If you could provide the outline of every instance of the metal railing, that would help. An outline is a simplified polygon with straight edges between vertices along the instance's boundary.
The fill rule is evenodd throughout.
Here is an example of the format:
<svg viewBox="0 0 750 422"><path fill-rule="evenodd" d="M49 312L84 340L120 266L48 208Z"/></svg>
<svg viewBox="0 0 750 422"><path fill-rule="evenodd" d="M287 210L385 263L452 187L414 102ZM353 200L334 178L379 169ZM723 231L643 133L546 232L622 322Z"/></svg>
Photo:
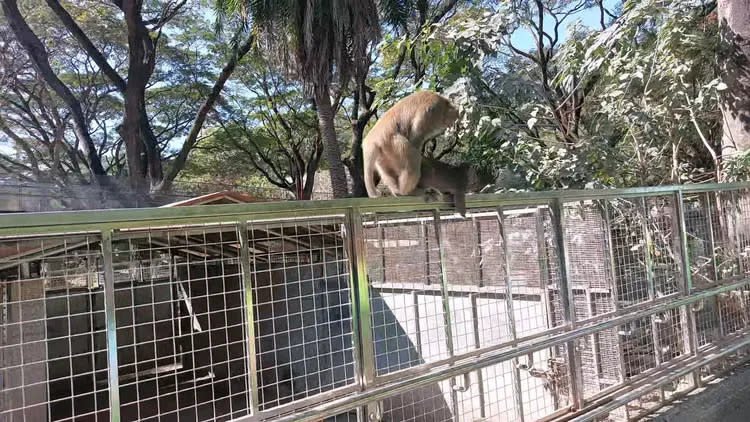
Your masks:
<svg viewBox="0 0 750 422"><path fill-rule="evenodd" d="M469 196L467 218L457 217L445 203L426 204L419 198L266 203L194 207L0 215L0 420L272 420L445 421L622 420L637 418L713 377L714 366L742 359L750 341L750 190L750 183Z"/></svg>

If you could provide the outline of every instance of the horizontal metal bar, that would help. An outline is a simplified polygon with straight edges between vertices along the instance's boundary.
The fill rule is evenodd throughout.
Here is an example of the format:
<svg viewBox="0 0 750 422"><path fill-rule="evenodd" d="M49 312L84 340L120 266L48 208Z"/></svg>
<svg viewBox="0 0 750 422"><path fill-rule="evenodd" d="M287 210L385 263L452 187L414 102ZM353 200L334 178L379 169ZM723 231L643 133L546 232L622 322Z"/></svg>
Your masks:
<svg viewBox="0 0 750 422"><path fill-rule="evenodd" d="M520 344L517 348L490 354L473 359L459 361L455 365L427 372L423 367L423 372L409 377L402 377L387 385L381 385L357 394L307 409L296 414L277 419L278 422L306 421L311 422L341 413L354 408L426 385L444 380L470 371L489 366L544 349L572 341L584 336L629 323L630 322L656 313L690 304L706 298L750 284L750 279L745 279L734 283L699 292L644 310L638 310L618 318L579 328L557 335L548 337L528 344ZM250 421L251 419L242 418L237 421Z"/></svg>
<svg viewBox="0 0 750 422"><path fill-rule="evenodd" d="M448 211L453 209L452 204L445 202L425 203L423 198L406 196L397 198L354 198L318 201L284 201L202 206L98 210L30 213L16 213L0 215L0 235L64 232L106 227L122 229L158 225L190 224L229 221L245 218L250 221L343 213L351 207L359 207L362 212L396 212L439 209ZM745 189L750 188L750 182L740 183L704 184L646 187L622 189L562 190L554 191L467 195L467 206L473 208L503 206L538 205L554 200L565 202L668 194L680 191L684 193Z"/></svg>

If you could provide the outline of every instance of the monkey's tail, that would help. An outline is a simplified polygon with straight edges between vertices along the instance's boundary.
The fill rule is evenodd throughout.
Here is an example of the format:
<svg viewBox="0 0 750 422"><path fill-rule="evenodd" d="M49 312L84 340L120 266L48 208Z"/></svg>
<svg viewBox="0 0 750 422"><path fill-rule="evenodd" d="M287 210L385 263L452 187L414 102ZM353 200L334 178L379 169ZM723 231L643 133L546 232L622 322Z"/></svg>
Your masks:
<svg viewBox="0 0 750 422"><path fill-rule="evenodd" d="M366 154L364 162L364 179L367 192L370 198L376 198L380 196L380 195L376 188L377 184L375 181L375 174L376 170L374 164L374 157L370 156L372 154Z"/></svg>

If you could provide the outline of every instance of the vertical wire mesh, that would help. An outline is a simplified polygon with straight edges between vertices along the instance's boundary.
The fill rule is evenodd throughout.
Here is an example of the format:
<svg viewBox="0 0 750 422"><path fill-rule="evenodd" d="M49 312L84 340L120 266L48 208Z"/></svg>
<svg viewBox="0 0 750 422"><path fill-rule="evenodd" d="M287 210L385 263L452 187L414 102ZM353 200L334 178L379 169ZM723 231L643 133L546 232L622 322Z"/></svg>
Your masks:
<svg viewBox="0 0 750 422"><path fill-rule="evenodd" d="M122 420L142 420L154 417L169 418L173 420L222 420L247 415L250 409L246 343L244 289L238 260L239 242L235 225L218 225L213 227L155 228L142 231L116 234L113 243L113 264L115 275L115 297Z"/></svg>
<svg viewBox="0 0 750 422"><path fill-rule="evenodd" d="M672 196L658 196L644 199L646 211L645 215L647 223L648 238L652 243L648 245L654 288L654 298L670 295L679 292L681 283L678 265L680 252L680 240L677 228L679 224L675 221L676 211L676 205Z"/></svg>
<svg viewBox="0 0 750 422"><path fill-rule="evenodd" d="M252 280L255 318L256 350L258 357L260 399L259 408L264 410L350 385L355 382L354 355L349 266L341 231L343 218L336 218L274 223L253 223L249 225L249 244L253 266Z"/></svg>
<svg viewBox="0 0 750 422"><path fill-rule="evenodd" d="M566 345L560 345L550 349L542 350L531 354L532 360L526 359L525 363L528 369L521 371L520 386L524 415L524 420L535 420L541 418L569 405L570 383L569 368L566 362Z"/></svg>
<svg viewBox="0 0 750 422"><path fill-rule="evenodd" d="M383 414L382 421L421 422L451 422L455 421L452 411L453 403L450 392L451 387L448 381L442 381L413 389L407 392L384 399L381 403Z"/></svg>
<svg viewBox="0 0 750 422"><path fill-rule="evenodd" d="M615 281L612 276L611 257L608 240L609 235L604 212L606 205L602 202L589 204L583 203L569 203L564 208L565 241L568 252L569 267L568 271L574 293L573 297L576 319L580 321L599 315L615 311ZM598 332L579 340L578 345L580 353L583 379L584 395L588 397L622 381L617 330L611 329Z"/></svg>
<svg viewBox="0 0 750 422"><path fill-rule="evenodd" d="M635 320L628 324L620 327L618 334L621 336L624 358L624 376L628 378L636 376L648 370L656 367L656 346L654 343L654 338L653 325L650 317L647 317Z"/></svg>
<svg viewBox="0 0 750 422"><path fill-rule="evenodd" d="M516 328L519 339L561 324L563 319L554 316L560 315L561 307L557 301L559 297L559 282L558 261L554 244L554 233L551 227L548 208L534 208L533 210L513 211L507 212L504 219L508 255L507 259L510 263L510 285L514 290L533 292L527 295L520 294L518 300L514 298L513 308Z"/></svg>
<svg viewBox="0 0 750 422"><path fill-rule="evenodd" d="M611 226L611 239L614 250L614 260L615 274L617 281L617 292L621 307L626 307L649 300L649 288L647 258L648 249L644 224L645 220L639 199L628 200L620 199L610 201L608 209Z"/></svg>
<svg viewBox="0 0 750 422"><path fill-rule="evenodd" d="M99 236L75 233L57 236L0 239L0 420L108 420L107 345Z"/></svg>
<svg viewBox="0 0 750 422"><path fill-rule="evenodd" d="M441 291L441 276L440 253L435 235L435 227L432 213L379 215L370 222L378 222L366 230L366 251L369 262L375 262L374 266L367 268L370 287L371 314L377 375L382 375L448 357L446 330Z"/></svg>

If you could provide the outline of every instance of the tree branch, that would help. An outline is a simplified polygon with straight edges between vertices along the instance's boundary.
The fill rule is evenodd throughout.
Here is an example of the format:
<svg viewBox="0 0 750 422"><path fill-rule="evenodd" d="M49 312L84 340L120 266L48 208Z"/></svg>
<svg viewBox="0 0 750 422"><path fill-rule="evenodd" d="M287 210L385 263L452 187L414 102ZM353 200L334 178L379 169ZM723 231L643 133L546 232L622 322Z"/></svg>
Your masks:
<svg viewBox="0 0 750 422"><path fill-rule="evenodd" d="M20 44L24 47L37 70L52 89L68 106L73 116L75 132L82 141L87 155L92 173L99 178L98 182L103 182L100 176L105 176L106 172L98 156L95 145L89 133L81 105L67 86L59 79L50 66L47 52L42 42L31 29L20 12L16 0L2 0L2 9L10 27Z"/></svg>
<svg viewBox="0 0 750 422"><path fill-rule="evenodd" d="M126 82L111 66L103 55L77 24L73 18L57 0L46 0L47 5L52 9L66 28L86 52L102 71L110 80L120 92L125 92L126 88Z"/></svg>
<svg viewBox="0 0 750 422"><path fill-rule="evenodd" d="M220 95L223 88L227 81L231 76L240 60L248 53L254 42L254 36L250 35L233 53L216 80L209 95L201 106L196 116L195 120L187 137L164 179L162 189L169 187L179 173L184 167L191 149L195 146L198 136L209 112L213 107Z"/></svg>

